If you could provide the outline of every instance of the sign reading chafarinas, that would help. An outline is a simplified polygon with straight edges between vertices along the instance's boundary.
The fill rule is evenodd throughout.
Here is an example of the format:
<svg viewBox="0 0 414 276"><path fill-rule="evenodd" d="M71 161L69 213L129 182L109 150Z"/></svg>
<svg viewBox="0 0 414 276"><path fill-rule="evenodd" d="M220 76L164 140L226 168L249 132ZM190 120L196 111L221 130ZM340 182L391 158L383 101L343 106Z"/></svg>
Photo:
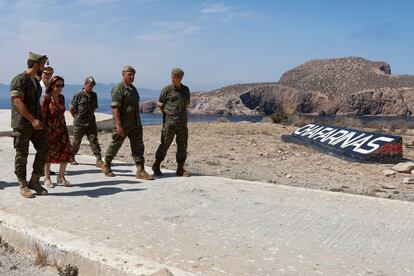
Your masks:
<svg viewBox="0 0 414 276"><path fill-rule="evenodd" d="M286 142L292 142L302 144L306 146L310 146L327 153L333 154L342 158L362 162L370 162L393 163L401 161L403 155L402 146L402 138L399 136L373 132L365 132L357 130L338 127L314 124L309 124L298 129L291 134L282 136L282 140Z"/></svg>

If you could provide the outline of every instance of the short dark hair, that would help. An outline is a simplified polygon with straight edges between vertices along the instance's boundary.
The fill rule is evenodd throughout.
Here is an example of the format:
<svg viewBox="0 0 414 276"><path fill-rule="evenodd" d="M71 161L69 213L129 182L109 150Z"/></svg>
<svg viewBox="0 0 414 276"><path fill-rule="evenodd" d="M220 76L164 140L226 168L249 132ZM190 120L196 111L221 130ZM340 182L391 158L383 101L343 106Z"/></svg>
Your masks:
<svg viewBox="0 0 414 276"><path fill-rule="evenodd" d="M38 61L31 60L29 59L28 58L27 63L28 68L33 68L34 66L37 62Z"/></svg>

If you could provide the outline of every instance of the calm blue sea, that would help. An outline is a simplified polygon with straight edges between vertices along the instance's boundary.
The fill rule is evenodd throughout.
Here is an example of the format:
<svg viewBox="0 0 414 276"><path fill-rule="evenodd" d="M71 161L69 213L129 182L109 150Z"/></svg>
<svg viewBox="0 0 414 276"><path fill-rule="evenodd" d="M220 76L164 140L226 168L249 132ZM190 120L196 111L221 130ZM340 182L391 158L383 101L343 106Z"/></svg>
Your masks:
<svg viewBox="0 0 414 276"><path fill-rule="evenodd" d="M196 115L190 114L188 118L190 122L208 122L217 120L221 118L225 118L231 122L239 122L241 121L258 122L262 120L263 116L244 116L234 115L230 116L212 115ZM162 123L162 114L145 113L141 113L141 120L143 125L154 125ZM111 107L108 105L104 105L97 109L97 113L98 112L109 114L112 114Z"/></svg>
<svg viewBox="0 0 414 276"><path fill-rule="evenodd" d="M363 125L368 126L372 124L382 124L386 125L393 124L397 126L402 125L408 126L410 128L414 128L414 116L326 116L322 117L316 116L315 119L322 119L324 124L331 124L335 125L335 120L339 118L351 118L359 120ZM227 119L228 121L233 122L247 121L252 122L260 122L263 118L263 116L255 116L233 115L229 116L215 115L195 115L189 114L189 121L194 122L208 122L215 121L221 118ZM162 120L162 114L142 113L141 116L141 120L143 125L152 125L161 124ZM104 103L98 108L97 112L111 114L111 108L109 103ZM6 101L0 101L0 109L10 109L10 102ZM315 116L313 115L304 115L305 117L308 116Z"/></svg>
<svg viewBox="0 0 414 276"><path fill-rule="evenodd" d="M220 118L225 118L230 121L233 122L247 121L252 122L258 122L262 120L263 116L242 116L234 115L230 116L210 115L193 115L189 114L189 121L194 122L207 122L214 121ZM160 114L145 113L141 113L141 120L143 125L156 125L162 123L162 115ZM102 104L96 111L99 112L108 114L112 114L111 108L109 104ZM0 109L10 109L10 102L0 102Z"/></svg>

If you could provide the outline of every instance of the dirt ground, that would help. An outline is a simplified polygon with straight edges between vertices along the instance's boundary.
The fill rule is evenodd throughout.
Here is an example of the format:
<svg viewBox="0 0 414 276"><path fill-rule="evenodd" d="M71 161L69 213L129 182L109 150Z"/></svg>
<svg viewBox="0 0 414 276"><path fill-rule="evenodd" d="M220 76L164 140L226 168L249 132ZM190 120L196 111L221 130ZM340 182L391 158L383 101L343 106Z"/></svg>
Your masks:
<svg viewBox="0 0 414 276"><path fill-rule="evenodd" d="M282 134L290 134L296 127L270 123L255 123L243 122L239 123L219 122L211 122L209 123L189 123L189 139L188 156L186 166L192 174L216 176L264 182L283 185L348 193L410 201L414 201L414 185L403 184L403 178L411 175L399 173L390 177L384 175L383 171L393 167L389 164L368 164L346 161L300 145L284 143L281 139ZM144 137L146 165L151 166L160 140L160 126L144 126ZM176 145L173 143L162 165L166 168L176 170L175 156ZM127 140L117 155L117 159L132 162L129 143ZM99 138L104 154L111 139L111 133L101 132ZM88 142L84 137L79 153L91 154ZM412 160L414 156L414 149L404 148L404 157ZM412 141L414 136L406 131L402 142Z"/></svg>
<svg viewBox="0 0 414 276"><path fill-rule="evenodd" d="M23 254L15 250L10 246L6 243L0 239L0 275L15 276L29 275L46 276L56 275L58 274L57 270L53 267L36 265L35 262Z"/></svg>

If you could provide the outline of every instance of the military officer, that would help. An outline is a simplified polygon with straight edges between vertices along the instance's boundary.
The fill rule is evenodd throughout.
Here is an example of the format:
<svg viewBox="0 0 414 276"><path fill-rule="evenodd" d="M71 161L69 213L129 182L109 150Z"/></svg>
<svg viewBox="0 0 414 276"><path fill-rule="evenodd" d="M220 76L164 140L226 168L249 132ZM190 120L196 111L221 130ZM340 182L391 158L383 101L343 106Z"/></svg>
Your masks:
<svg viewBox="0 0 414 276"><path fill-rule="evenodd" d="M152 167L155 176L163 175L160 169L160 164L164 159L175 135L176 137L177 150L176 157L177 165L176 176L188 176L191 174L183 168L186 160L187 154L188 129L187 126L187 107L190 103L190 95L189 88L181 83L184 75L183 69L175 68L171 70L171 84L164 87L161 92L158 103L158 105L163 114L163 123L161 135L161 142L156 153L156 159Z"/></svg>
<svg viewBox="0 0 414 276"><path fill-rule="evenodd" d="M111 105L112 109L114 126L112 137L112 141L110 143L105 156L105 161L102 166L102 170L106 176L112 177L115 176L111 168L111 163L124 141L126 137L128 137L131 145L132 156L137 168L136 177L142 179L151 180L155 179L144 170L144 154L143 131L139 111L139 95L137 90L133 84L136 70L132 66L128 65L122 69L122 81L114 86L111 93L112 97Z"/></svg>
<svg viewBox="0 0 414 276"><path fill-rule="evenodd" d="M42 187L39 182L48 154L48 139L47 132L42 122L43 115L40 106L40 100L42 89L36 76L40 76L48 59L46 55L41 55L30 52L27 63L27 69L13 78L10 85L11 95L11 126L13 130L14 143L14 147L16 151L15 160L15 174L17 177L20 188L20 194L26 198L36 197L30 190L36 191L37 195L48 195L47 190ZM27 183L26 172L27 161L29 150L29 143L31 141L36 151L32 174L29 183Z"/></svg>
<svg viewBox="0 0 414 276"><path fill-rule="evenodd" d="M97 94L93 90L96 84L95 80L92 76L88 76L85 80L83 89L74 95L70 108L70 112L74 118L74 126L73 137L74 135L72 146L74 154L75 156L78 151L83 137L86 135L89 141L91 149L96 158L96 167L101 168L103 163L101 155L101 149L98 140L96 120L94 113L98 106Z"/></svg>

